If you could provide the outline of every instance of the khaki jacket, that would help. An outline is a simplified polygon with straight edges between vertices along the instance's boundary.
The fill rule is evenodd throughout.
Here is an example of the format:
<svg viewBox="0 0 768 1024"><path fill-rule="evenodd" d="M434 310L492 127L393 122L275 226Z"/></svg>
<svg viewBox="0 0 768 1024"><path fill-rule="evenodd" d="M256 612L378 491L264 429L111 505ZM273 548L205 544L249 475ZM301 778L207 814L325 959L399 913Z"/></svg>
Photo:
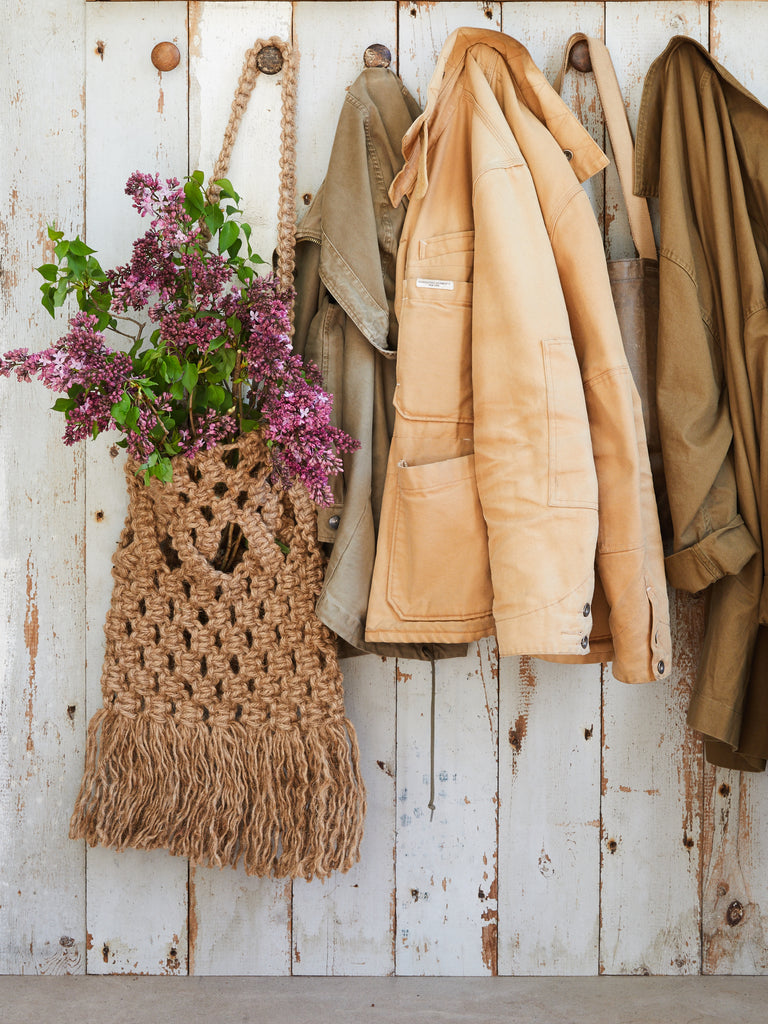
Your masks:
<svg viewBox="0 0 768 1024"><path fill-rule="evenodd" d="M405 210L391 207L386 192L403 161L400 149L403 134L421 110L395 74L385 68L366 69L346 92L326 176L297 233L294 349L320 367L326 388L334 397L333 422L361 442L360 450L344 455L344 473L333 480L334 505L318 510L318 538L328 546L329 558L316 614L356 651L340 646L342 655L363 651L412 658L444 657L465 654L466 644L365 643L365 623L388 452L394 424L393 404L397 326L393 310L396 256Z"/></svg>
<svg viewBox="0 0 768 1024"><path fill-rule="evenodd" d="M670 584L690 592L709 591L705 640L688 722L710 738L706 756L717 765L761 771L768 753L768 600L763 526L768 515L768 482L761 446L768 435L768 366L766 359L768 336L768 234L765 229L768 206L768 111L695 41L677 36L651 66L644 86L636 148L636 193L660 196L660 310L657 374L657 401L664 465L674 529L674 551L666 561Z"/></svg>
<svg viewBox="0 0 768 1024"><path fill-rule="evenodd" d="M608 161L516 41L491 30L460 29L448 39L430 85L426 109L404 138L405 166L389 192L394 203L411 196L398 254L396 309L400 323L394 432L388 466L366 634L370 640L465 641L496 633L502 656L525 653L614 662L614 675L627 681L646 681L668 674L671 648L663 557L639 400L629 371L612 302L601 236L582 182ZM595 564L602 585L595 589Z"/></svg>

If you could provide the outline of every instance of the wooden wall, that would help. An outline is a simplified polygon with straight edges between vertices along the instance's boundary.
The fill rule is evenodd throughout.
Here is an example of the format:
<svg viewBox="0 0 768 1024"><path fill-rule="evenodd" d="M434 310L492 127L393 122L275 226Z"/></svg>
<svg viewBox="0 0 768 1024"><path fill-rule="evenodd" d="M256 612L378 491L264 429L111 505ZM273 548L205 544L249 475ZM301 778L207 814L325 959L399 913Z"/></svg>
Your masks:
<svg viewBox="0 0 768 1024"><path fill-rule="evenodd" d="M768 971L768 780L709 768L684 719L701 633L702 603L681 594L672 601L676 671L662 683L631 688L614 680L607 666L575 668L498 656L493 639L473 645L466 659L438 665L436 731L437 809L429 820L429 667L368 657L344 666L348 710L359 732L370 802L362 861L353 871L323 884L249 879L241 871L200 869L160 852L115 854L68 840L67 822L81 775L86 721L100 703L101 628L110 594L110 558L125 512L121 467L108 453L109 439L66 450L58 440L64 425L41 387L1 381L0 410L0 973L339 974L750 974ZM634 124L646 68L674 33L698 38L764 101L768 101L768 2L634 2L258 2L254 0L113 2L7 0L4 33L9 60L0 71L3 155L0 163L1 347L48 345L61 329L40 309L33 267L49 258L45 224L55 219L65 231L84 231L107 263L124 259L140 225L121 189L134 168L176 175L213 165L244 51L258 37L293 34L299 49L299 213L322 181L344 89L359 72L366 45L381 41L391 49L404 82L421 100L447 33L463 23L498 28L523 41L552 80L567 36L578 29L607 39ZM272 246L277 189L278 80L259 80L230 168L264 253ZM613 168L588 186L612 258L633 254ZM565 96L602 145L601 110L590 80L570 73ZM181 67L160 77L148 60L153 44L174 40L182 52Z"/></svg>

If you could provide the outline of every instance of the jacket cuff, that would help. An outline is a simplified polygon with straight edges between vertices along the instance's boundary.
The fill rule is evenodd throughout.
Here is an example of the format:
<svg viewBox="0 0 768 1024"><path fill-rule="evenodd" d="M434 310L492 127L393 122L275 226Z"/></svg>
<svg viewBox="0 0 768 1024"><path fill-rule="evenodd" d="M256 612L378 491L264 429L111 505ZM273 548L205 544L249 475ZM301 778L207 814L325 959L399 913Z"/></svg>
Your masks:
<svg viewBox="0 0 768 1024"><path fill-rule="evenodd" d="M757 552L758 548L741 516L737 515L725 526L704 537L701 541L666 558L665 565L668 581L673 587L693 593L701 591L726 575L736 575Z"/></svg>

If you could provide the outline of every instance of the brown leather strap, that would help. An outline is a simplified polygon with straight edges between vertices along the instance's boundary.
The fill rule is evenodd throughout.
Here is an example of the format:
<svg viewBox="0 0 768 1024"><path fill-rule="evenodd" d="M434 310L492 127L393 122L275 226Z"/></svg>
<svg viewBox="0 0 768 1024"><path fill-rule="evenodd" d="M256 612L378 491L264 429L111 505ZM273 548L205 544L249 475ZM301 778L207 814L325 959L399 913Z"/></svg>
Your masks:
<svg viewBox="0 0 768 1024"><path fill-rule="evenodd" d="M568 68L570 55L575 44L582 41L587 43L595 79L603 109L626 207L633 241L640 257L657 260L657 252L647 200L634 195L633 189L634 173L634 145L621 91L609 51L601 40L576 32L568 40L561 69L554 84L556 91L560 92L564 76Z"/></svg>

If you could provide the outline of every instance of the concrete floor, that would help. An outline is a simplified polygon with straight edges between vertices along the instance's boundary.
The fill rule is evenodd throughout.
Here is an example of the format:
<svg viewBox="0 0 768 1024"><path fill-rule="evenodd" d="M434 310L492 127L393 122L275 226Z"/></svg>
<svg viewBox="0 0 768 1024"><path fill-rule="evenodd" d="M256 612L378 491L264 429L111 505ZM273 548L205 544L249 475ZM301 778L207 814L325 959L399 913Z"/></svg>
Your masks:
<svg viewBox="0 0 768 1024"><path fill-rule="evenodd" d="M0 1024L143 1024L390 1024L574 1024L761 1024L768 1022L768 977L692 977L429 979L391 978L293 978L7 977L0 977Z"/></svg>

